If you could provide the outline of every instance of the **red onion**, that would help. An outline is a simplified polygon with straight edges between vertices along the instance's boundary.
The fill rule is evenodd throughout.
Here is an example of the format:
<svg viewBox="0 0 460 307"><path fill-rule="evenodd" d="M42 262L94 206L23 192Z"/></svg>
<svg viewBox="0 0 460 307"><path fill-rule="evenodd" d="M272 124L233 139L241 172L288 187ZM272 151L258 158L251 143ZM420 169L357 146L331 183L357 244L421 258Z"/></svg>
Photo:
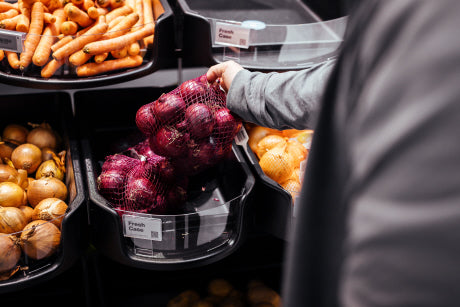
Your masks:
<svg viewBox="0 0 460 307"><path fill-rule="evenodd" d="M206 74L203 75L198 78L198 82L200 82L204 84L207 84L208 83Z"/></svg>
<svg viewBox="0 0 460 307"><path fill-rule="evenodd" d="M110 170L118 170L124 173L126 173L132 166L132 165L137 163L137 160L135 159L122 154L115 154L106 157L104 162L102 166L102 173L107 171Z"/></svg>
<svg viewBox="0 0 460 307"><path fill-rule="evenodd" d="M185 113L185 117L188 124L188 128L192 136L198 139L203 138L209 136L212 132L215 124L215 120L211 111L209 107L203 103L194 103L187 108Z"/></svg>
<svg viewBox="0 0 460 307"><path fill-rule="evenodd" d="M184 100L187 100L189 104L199 101L200 101L207 92L207 88L206 84L193 80L189 80L182 83L179 88L180 93Z"/></svg>
<svg viewBox="0 0 460 307"><path fill-rule="evenodd" d="M170 157L177 157L181 156L186 152L187 148L186 144L189 140L189 136L187 133L183 133L172 127L168 126L163 126L165 127L160 128L158 132L154 135L149 138L149 143L153 151L158 154L163 156Z"/></svg>
<svg viewBox="0 0 460 307"><path fill-rule="evenodd" d="M179 96L171 93L160 95L159 99L154 102L153 107L153 112L156 117L163 123L170 123L173 119L177 118L181 118L185 110L186 105L183 99Z"/></svg>
<svg viewBox="0 0 460 307"><path fill-rule="evenodd" d="M153 105L153 103L149 103L142 106L137 111L135 120L138 128L143 134L148 135L154 133L157 128L157 121L152 109Z"/></svg>
<svg viewBox="0 0 460 307"><path fill-rule="evenodd" d="M232 115L229 109L224 107L216 110L214 115L216 122L214 132L221 136L225 136L225 138L233 139L234 137L241 127L238 120Z"/></svg>
<svg viewBox="0 0 460 307"><path fill-rule="evenodd" d="M99 193L107 199L110 203L116 203L123 199L123 193L125 182L126 177L126 173L120 169L112 169L101 173L97 179L97 185Z"/></svg>
<svg viewBox="0 0 460 307"><path fill-rule="evenodd" d="M140 178L133 180L129 181L126 185L125 196L126 206L128 209L136 211L150 207L155 201L157 194L154 184L146 178Z"/></svg>
<svg viewBox="0 0 460 307"><path fill-rule="evenodd" d="M168 205L168 211L171 213L178 213L182 212L187 198L187 191L183 187L176 185L174 185L169 188L166 193L166 201Z"/></svg>

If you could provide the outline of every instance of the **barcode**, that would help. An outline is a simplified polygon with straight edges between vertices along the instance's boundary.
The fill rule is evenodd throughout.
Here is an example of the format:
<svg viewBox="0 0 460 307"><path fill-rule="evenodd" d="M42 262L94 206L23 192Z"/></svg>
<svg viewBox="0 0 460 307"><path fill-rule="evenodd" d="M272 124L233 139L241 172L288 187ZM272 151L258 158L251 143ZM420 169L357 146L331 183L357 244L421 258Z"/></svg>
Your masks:
<svg viewBox="0 0 460 307"><path fill-rule="evenodd" d="M155 238L155 239L159 237L159 233L156 231L151 231L151 238Z"/></svg>
<svg viewBox="0 0 460 307"><path fill-rule="evenodd" d="M239 44L242 46L246 46L246 39L240 39L239 43L240 42Z"/></svg>

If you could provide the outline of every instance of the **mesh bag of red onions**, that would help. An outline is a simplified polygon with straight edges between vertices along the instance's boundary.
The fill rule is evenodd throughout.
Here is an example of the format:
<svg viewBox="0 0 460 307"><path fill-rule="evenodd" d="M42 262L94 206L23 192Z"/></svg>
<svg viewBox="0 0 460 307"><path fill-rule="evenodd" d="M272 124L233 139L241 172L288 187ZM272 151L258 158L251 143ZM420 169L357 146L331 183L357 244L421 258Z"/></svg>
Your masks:
<svg viewBox="0 0 460 307"><path fill-rule="evenodd" d="M124 152L106 157L98 182L99 192L116 208L124 210L156 214L179 213L185 201L189 177L196 175L220 162L231 153L233 139L242 126L242 122L226 108L226 93L217 85L209 84L204 75L184 82L172 91L162 94L158 99L139 108L136 115L136 125L145 136L145 140Z"/></svg>

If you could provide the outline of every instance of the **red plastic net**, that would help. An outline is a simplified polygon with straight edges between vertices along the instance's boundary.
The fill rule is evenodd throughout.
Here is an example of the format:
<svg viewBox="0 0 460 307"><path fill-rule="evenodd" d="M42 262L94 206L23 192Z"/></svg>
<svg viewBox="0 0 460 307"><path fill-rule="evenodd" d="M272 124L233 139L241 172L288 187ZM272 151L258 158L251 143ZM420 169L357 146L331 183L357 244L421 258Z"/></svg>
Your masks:
<svg viewBox="0 0 460 307"><path fill-rule="evenodd" d="M241 121L226 108L226 93L217 85L208 84L205 75L186 81L172 91L161 95L158 99L139 108L136 115L136 124L140 131L146 136L145 140L123 152L106 157L100 175L97 179L99 192L116 208L124 210L157 214L174 214L182 211L185 202L189 178L219 163L231 153L232 142L242 125Z"/></svg>

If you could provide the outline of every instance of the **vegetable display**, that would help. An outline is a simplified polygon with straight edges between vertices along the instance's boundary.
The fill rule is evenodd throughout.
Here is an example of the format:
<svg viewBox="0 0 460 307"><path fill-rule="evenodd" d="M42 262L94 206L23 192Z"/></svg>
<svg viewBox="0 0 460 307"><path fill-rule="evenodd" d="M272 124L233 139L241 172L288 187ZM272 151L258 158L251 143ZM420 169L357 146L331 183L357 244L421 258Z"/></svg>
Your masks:
<svg viewBox="0 0 460 307"><path fill-rule="evenodd" d="M35 75L38 70L41 78L52 78L67 63L70 70L61 70L61 74L83 77L92 76L137 67L143 64L145 55L148 49L152 47L156 21L164 10L159 1L143 0L109 1L78 1L56 0L45 1L33 0L18 0L18 3L1 2L0 13L0 29L26 33L23 50L19 52L0 50L0 67L9 72L20 74L30 72Z"/></svg>
<svg viewBox="0 0 460 307"><path fill-rule="evenodd" d="M182 214L186 200L189 178L197 175L214 166L230 155L232 148L232 142L242 125L241 121L226 108L226 94L217 86L208 84L205 75L194 79L186 81L172 91L163 94L156 100L140 107L136 113L135 124L145 136L144 140L124 151L107 156L102 166L102 170L97 179L98 190L110 203L116 209L154 214Z"/></svg>
<svg viewBox="0 0 460 307"><path fill-rule="evenodd" d="M65 151L56 152L60 147L61 140L59 135L48 123L36 124L29 123L28 126L16 124L10 124L3 128L0 144L0 268L0 281L8 279L23 267L28 267L32 261L44 259L54 254L60 246L62 221L68 209L67 203L68 191L64 182L66 170L65 165Z"/></svg>

